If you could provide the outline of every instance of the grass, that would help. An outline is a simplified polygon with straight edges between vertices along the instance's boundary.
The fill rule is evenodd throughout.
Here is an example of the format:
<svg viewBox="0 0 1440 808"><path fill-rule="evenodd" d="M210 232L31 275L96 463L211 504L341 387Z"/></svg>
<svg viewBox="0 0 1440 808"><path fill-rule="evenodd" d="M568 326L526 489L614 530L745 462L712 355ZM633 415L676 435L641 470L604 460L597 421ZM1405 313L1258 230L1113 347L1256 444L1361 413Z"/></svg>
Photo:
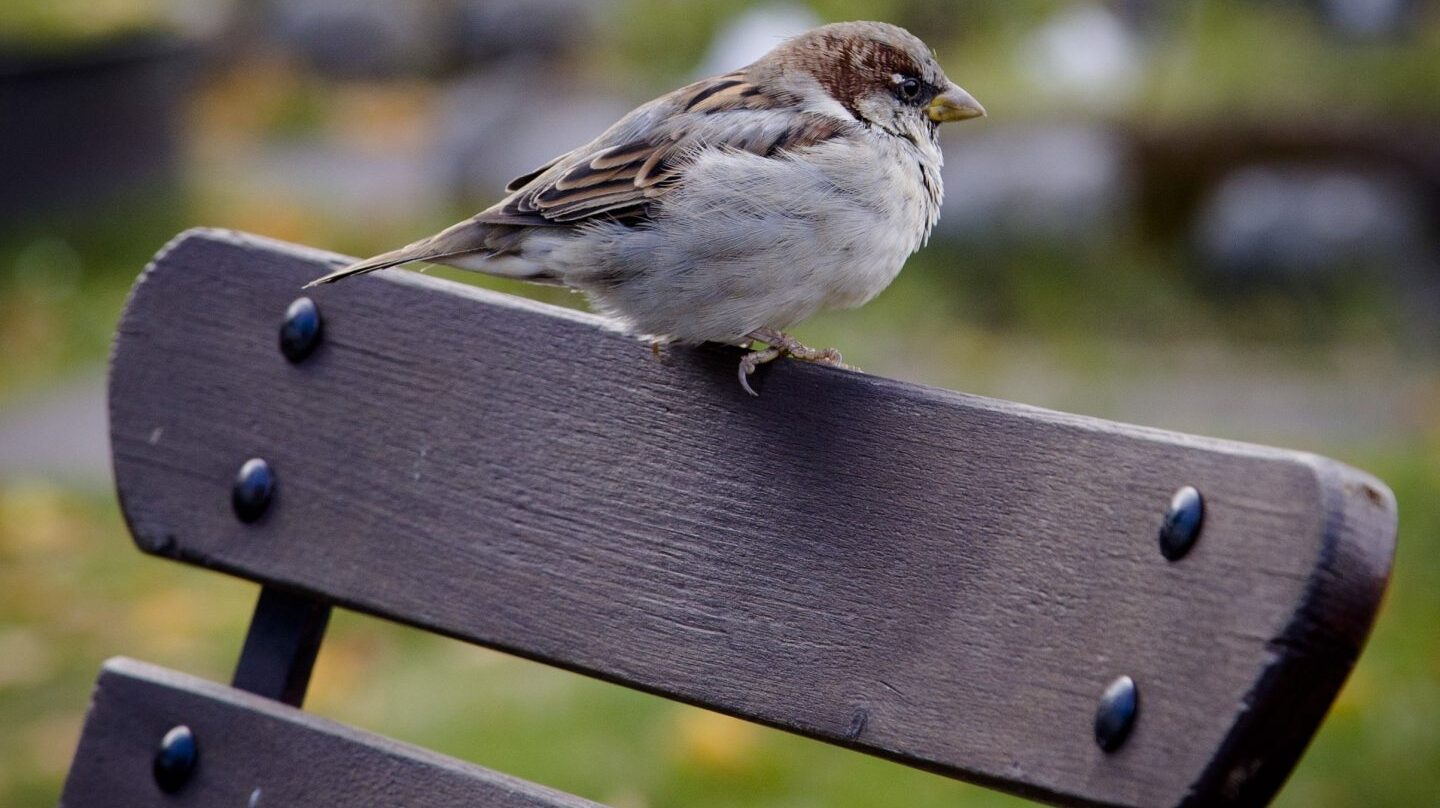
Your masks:
<svg viewBox="0 0 1440 808"><path fill-rule="evenodd" d="M11 0L0 6L0 43L22 49L58 49L122 36L128 33L149 31L170 26L170 17L166 4L157 0L101 0L93 3L76 0Z"/></svg>
<svg viewBox="0 0 1440 808"><path fill-rule="evenodd" d="M8 221L0 231L0 346L0 401L105 360L123 302L134 279L157 249L183 228L190 210L183 190L170 185L139 189L104 202L110 209L123 211L120 215L99 216L83 211L60 212L27 221Z"/></svg>

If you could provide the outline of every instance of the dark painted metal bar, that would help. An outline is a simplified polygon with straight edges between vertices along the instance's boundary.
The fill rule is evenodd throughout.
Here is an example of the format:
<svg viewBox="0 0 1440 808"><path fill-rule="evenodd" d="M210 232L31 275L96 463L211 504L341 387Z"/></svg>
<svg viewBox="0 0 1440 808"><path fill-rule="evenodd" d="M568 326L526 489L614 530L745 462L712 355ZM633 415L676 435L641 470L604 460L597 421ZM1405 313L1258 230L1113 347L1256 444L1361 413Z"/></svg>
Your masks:
<svg viewBox="0 0 1440 808"><path fill-rule="evenodd" d="M301 706L331 612L330 604L268 586L262 588L233 679L233 687L296 707Z"/></svg>

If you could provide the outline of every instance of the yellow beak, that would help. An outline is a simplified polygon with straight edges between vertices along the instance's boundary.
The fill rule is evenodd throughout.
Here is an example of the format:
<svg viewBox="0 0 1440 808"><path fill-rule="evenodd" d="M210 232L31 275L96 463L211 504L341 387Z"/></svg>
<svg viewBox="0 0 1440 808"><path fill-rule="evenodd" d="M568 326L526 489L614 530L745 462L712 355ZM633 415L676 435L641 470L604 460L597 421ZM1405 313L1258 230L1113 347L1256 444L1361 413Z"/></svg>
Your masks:
<svg viewBox="0 0 1440 808"><path fill-rule="evenodd" d="M986 112L983 106L965 90L952 83L946 91L933 99L926 109L926 113L931 120L937 123L966 120L985 116Z"/></svg>

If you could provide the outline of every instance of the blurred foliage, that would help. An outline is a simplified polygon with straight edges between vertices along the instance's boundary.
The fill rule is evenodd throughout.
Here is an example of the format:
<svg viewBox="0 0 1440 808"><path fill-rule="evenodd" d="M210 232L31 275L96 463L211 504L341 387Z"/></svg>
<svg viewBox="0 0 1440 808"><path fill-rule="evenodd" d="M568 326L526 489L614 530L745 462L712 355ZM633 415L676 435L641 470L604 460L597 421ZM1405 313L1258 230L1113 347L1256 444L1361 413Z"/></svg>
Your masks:
<svg viewBox="0 0 1440 808"><path fill-rule="evenodd" d="M1305 3L1261 3L1250 0L1208 0L1188 5L1185 41L1180 47L1160 49L1153 81L1147 83L1141 107L1156 114L1187 118L1210 116L1227 122L1239 119L1273 120L1290 117L1338 122L1379 114L1406 117L1432 116L1440 111L1440 83L1429 78L1440 74L1440 16L1434 13L1409 29L1409 36L1389 42L1348 42L1322 30L1320 21Z"/></svg>
<svg viewBox="0 0 1440 808"><path fill-rule="evenodd" d="M77 366L94 365L104 360L126 294L137 273L160 246L185 226L183 190L169 185L141 189L111 201L117 214L96 217L85 211L57 214L0 228L0 344L7 349L0 353L0 401L43 383L73 372Z"/></svg>
<svg viewBox="0 0 1440 808"><path fill-rule="evenodd" d="M112 496L66 491L44 482L9 480L0 487L0 722L10 730L0 737L0 803L11 806L53 805L79 731L99 660L121 653L171 661L175 666L223 680L234 654L233 639L242 636L247 617L248 588L238 582L202 576L164 577L164 572L129 546Z"/></svg>
<svg viewBox="0 0 1440 808"><path fill-rule="evenodd" d="M1289 115L1343 120L1378 113L1413 115L1440 113L1440 15L1432 5L1402 39L1383 42L1347 42L1324 30L1310 3L1245 0L1202 0L1190 3L1151 3L1156 35L1147 44L1148 65L1132 115L1148 121L1186 120L1216 116L1223 120L1266 119ZM1037 0L942 2L935 0L819 0L807 4L825 20L882 19L909 27L934 46L948 74L986 101L994 118L1013 121L1021 117L1088 111L1036 89L1015 65L1016 46L1040 21L1073 4L1062 0ZM627 64L651 79L653 92L663 92L688 73L719 27L740 8L761 5L713 0L625 0L626 13L615 17Z"/></svg>
<svg viewBox="0 0 1440 808"><path fill-rule="evenodd" d="M1440 614L1440 460L1440 428L1440 423L1410 451L1351 459L1379 475L1393 488L1399 504L1400 526L1394 572L1382 614L1361 660L1278 804L1294 806L1417 806L1433 804L1440 787L1440 665L1440 632L1435 629L1435 616Z"/></svg>
<svg viewBox="0 0 1440 808"><path fill-rule="evenodd" d="M25 46L30 49L55 48L169 27L174 3L167 0L5 0L0 6L0 43Z"/></svg>

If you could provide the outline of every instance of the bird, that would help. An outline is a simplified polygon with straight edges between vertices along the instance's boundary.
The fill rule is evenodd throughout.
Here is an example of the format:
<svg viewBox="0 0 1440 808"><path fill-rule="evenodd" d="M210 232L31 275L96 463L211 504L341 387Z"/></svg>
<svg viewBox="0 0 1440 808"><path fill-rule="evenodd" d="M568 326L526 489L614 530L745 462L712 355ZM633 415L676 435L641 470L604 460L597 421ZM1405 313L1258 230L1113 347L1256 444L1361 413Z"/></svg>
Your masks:
<svg viewBox="0 0 1440 808"><path fill-rule="evenodd" d="M838 350L808 348L785 331L821 310L859 307L887 287L937 224L943 194L939 124L986 116L983 105L944 74L933 51L909 31L887 23L862 21L822 25L782 42L747 67L689 84L633 109L597 138L509 182L503 199L474 216L411 244L352 264L306 284L312 286L417 261L572 288L629 333L659 344L726 343L745 347L737 373L742 388L755 396L748 379L759 366L782 356L841 366Z"/></svg>

